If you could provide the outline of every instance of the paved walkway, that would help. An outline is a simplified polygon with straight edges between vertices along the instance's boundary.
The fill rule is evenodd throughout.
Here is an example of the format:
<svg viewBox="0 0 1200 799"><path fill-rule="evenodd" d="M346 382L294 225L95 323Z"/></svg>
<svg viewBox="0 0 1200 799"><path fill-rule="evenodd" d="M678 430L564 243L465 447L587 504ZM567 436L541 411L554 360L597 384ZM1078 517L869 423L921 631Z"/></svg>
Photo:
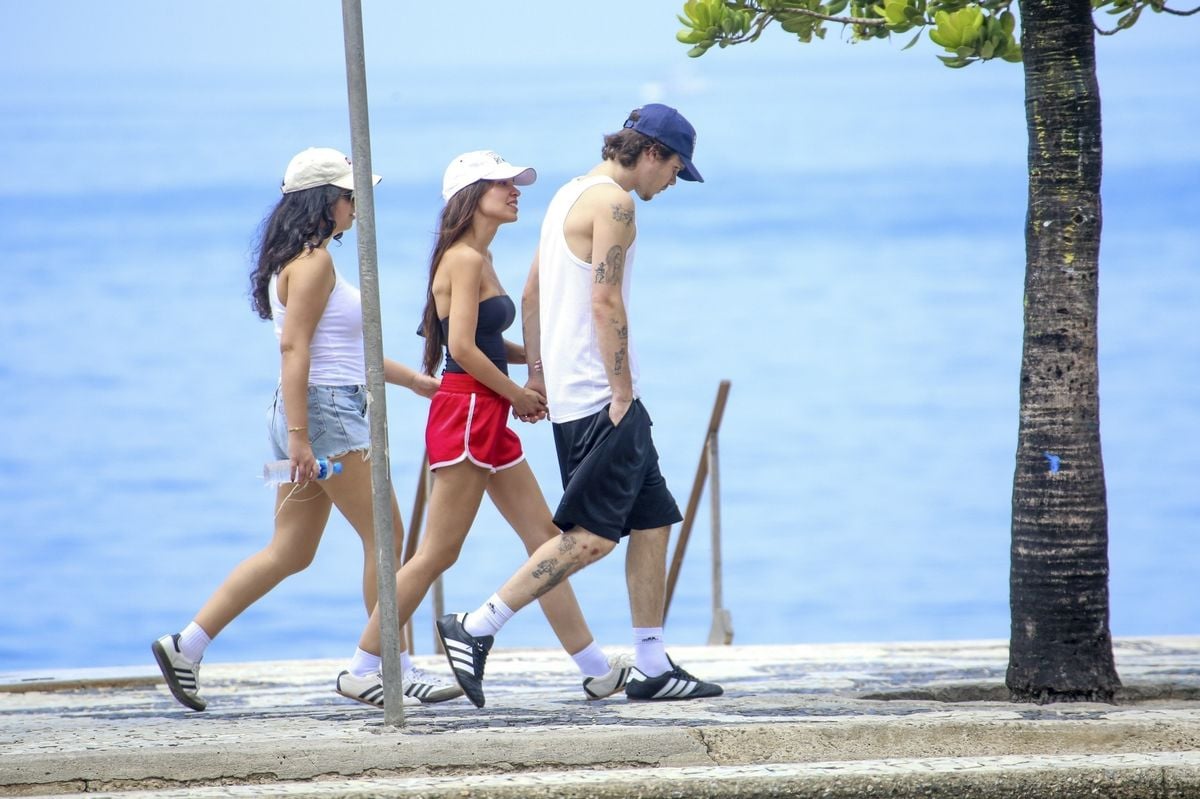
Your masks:
<svg viewBox="0 0 1200 799"><path fill-rule="evenodd" d="M1200 797L1200 637L1119 640L1115 650L1125 688L1120 705L1066 704L1043 706L1008 703L1002 686L1007 651L1003 641L922 644L749 646L674 648L673 655L696 675L724 683L725 697L674 703L586 702L571 661L557 651L495 649L488 663L487 706L478 711L464 699L431 706L406 706L404 728L384 727L380 711L343 699L330 690L340 662L324 661L204 665L201 684L210 709L196 714L174 703L151 662L136 668L49 674L0 674L0 796L86 792L120 796L505 797L931 796L976 797L1061 796ZM424 655L415 660L429 669L447 670L441 656Z"/></svg>

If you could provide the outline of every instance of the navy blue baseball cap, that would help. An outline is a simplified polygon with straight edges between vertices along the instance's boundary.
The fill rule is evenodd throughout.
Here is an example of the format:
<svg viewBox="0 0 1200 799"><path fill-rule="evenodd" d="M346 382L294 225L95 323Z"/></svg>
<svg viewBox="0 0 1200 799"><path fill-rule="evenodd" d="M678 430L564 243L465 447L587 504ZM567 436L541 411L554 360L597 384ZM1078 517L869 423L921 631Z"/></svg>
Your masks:
<svg viewBox="0 0 1200 799"><path fill-rule="evenodd" d="M696 139L696 130L676 109L663 104L651 103L636 109L637 119L628 118L622 127L632 129L658 141L678 154L684 165L678 176L687 181L704 182L702 177L692 162Z"/></svg>

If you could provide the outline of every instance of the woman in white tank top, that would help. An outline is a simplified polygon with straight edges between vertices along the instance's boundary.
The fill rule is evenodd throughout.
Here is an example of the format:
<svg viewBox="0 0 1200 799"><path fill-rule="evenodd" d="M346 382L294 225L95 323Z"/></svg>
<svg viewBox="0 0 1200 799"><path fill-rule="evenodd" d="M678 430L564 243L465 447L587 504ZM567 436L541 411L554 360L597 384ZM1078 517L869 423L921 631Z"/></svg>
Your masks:
<svg viewBox="0 0 1200 799"><path fill-rule="evenodd" d="M280 201L263 224L257 262L251 276L252 305L261 318L274 320L281 351L280 384L269 415L275 458L290 460L293 482L280 485L276 494L274 535L265 548L238 564L181 633L160 637L151 647L174 698L193 710L203 710L207 702L199 696L198 667L207 645L237 616L287 577L306 568L313 559L331 510L336 507L361 537L364 555L362 588L365 611L369 614L376 604L375 551L360 296L336 271L327 246L352 226L354 218L353 179L349 158L331 148L309 148L293 158L285 174ZM429 398L437 390L438 380L385 358L385 379ZM406 663L405 686L421 685L427 701L441 701L462 693L452 682L437 682ZM340 464L340 473L316 482L318 457ZM401 517L393 494L394 535L398 546L405 540Z"/></svg>

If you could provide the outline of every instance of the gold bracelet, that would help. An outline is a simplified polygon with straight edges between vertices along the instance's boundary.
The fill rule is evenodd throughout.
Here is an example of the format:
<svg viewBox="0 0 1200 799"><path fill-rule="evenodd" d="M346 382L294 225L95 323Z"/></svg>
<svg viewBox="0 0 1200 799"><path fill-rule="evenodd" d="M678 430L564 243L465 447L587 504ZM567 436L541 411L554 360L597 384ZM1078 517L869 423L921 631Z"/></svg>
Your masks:
<svg viewBox="0 0 1200 799"><path fill-rule="evenodd" d="M288 433L296 432L300 432L308 429L306 426L302 426L298 427L291 427L287 428Z"/></svg>

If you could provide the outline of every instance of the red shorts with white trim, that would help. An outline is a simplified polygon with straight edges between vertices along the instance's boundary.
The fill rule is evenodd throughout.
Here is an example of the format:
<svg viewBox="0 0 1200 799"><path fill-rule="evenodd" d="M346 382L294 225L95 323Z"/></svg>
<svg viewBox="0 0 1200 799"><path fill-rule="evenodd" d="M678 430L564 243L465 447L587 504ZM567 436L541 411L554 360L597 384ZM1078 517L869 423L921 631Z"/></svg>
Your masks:
<svg viewBox="0 0 1200 799"><path fill-rule="evenodd" d="M516 433L507 426L512 404L468 374L445 372L442 377L441 386L432 399L426 429L426 445L431 469L453 465L466 460L494 472L513 466L524 460L522 445Z"/></svg>

